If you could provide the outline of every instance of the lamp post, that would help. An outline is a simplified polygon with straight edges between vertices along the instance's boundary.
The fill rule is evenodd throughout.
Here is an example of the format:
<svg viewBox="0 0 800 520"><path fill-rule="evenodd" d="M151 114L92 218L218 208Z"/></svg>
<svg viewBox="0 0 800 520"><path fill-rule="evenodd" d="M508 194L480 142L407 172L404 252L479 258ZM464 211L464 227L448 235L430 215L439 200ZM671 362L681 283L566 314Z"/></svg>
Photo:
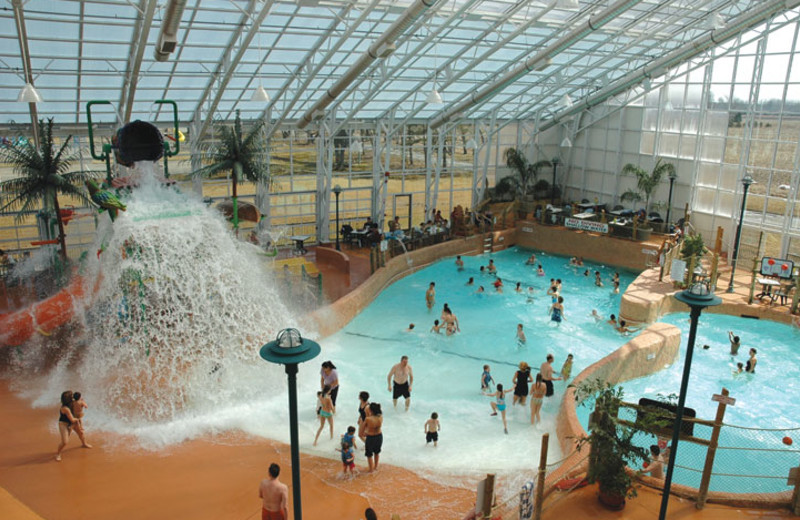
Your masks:
<svg viewBox="0 0 800 520"><path fill-rule="evenodd" d="M668 233L670 230L670 225L671 221L670 218L672 205L673 185L677 177L677 172L673 170L672 172L671 170L668 177L670 182L669 187L668 200L668 204L666 216L666 229Z"/></svg>
<svg viewBox="0 0 800 520"><path fill-rule="evenodd" d="M672 441L660 510L659 520L665 520L667 509L673 472L675 464L687 391L698 322L701 311L705 308L721 304L721 299L714 294L707 282L698 282L693 284L687 289L675 295L676 299L690 306L690 328L682 378L673 430Z"/></svg>
<svg viewBox="0 0 800 520"><path fill-rule="evenodd" d="M333 189L333 193L335 194L335 203L336 225L336 240L335 247L337 251L341 251L340 246L339 236L340 232L339 221L339 197L342 191L341 185L336 184Z"/></svg>
<svg viewBox="0 0 800 520"><path fill-rule="evenodd" d="M557 168L560 161L559 157L555 157L551 160L553 167L553 179L551 187L551 205L555 205L555 196L556 178Z"/></svg>
<svg viewBox="0 0 800 520"><path fill-rule="evenodd" d="M746 202L749 186L755 183L754 179L747 173L742 180L743 188L742 204L740 213L740 217L734 241L734 248L731 265L732 266L729 284L726 293L734 293L734 277L738 255L738 251L744 215L746 210Z"/></svg>
<svg viewBox="0 0 800 520"><path fill-rule="evenodd" d="M311 360L320 353L321 348L318 343L301 337L300 333L295 329L289 328L279 332L276 339L262 346L260 350L260 356L268 362L285 365L285 371L288 377L289 416L290 430L293 500L294 520L302 520L300 467L298 431L297 398L296 379L299 363Z"/></svg>

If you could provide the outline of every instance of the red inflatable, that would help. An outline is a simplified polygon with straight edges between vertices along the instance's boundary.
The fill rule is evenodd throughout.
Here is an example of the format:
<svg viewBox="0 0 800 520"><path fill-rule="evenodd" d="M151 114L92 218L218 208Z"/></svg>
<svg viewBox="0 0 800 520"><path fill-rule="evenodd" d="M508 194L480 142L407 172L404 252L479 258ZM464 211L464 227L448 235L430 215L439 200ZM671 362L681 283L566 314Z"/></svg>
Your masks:
<svg viewBox="0 0 800 520"><path fill-rule="evenodd" d="M790 437L789 436L785 436L783 439L783 443L788 446L791 446L793 443L793 439Z"/></svg>

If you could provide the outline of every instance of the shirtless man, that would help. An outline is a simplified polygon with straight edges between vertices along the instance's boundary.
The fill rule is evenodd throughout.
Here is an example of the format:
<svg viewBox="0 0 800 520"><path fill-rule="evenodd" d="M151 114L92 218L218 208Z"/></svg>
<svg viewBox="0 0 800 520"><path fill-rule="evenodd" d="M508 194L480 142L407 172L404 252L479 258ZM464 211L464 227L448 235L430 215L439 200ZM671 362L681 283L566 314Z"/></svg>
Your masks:
<svg viewBox="0 0 800 520"><path fill-rule="evenodd" d="M408 356L403 355L399 363L393 366L387 377L387 382L388 390L393 392L393 403L396 408L398 398L402 396L405 400L405 408L407 412L410 406L410 398L413 382L413 372L411 367L408 363Z"/></svg>
<svg viewBox="0 0 800 520"><path fill-rule="evenodd" d="M456 259L455 264L456 266L458 271L463 271L464 269L464 263L460 255L458 255Z"/></svg>
<svg viewBox="0 0 800 520"><path fill-rule="evenodd" d="M272 463L269 468L269 478L261 481L259 488L259 496L262 500L262 520L288 520L288 487L279 481L280 466L276 463Z"/></svg>
<svg viewBox="0 0 800 520"><path fill-rule="evenodd" d="M382 447L383 438L382 433L382 413L380 404L376 403L369 403L367 416L364 422L365 444L365 455L368 461L369 469L370 472L377 471L379 462L379 457Z"/></svg>
<svg viewBox="0 0 800 520"><path fill-rule="evenodd" d="M432 309L435 303L435 282L431 282L427 291L426 292L425 296L427 308L430 310Z"/></svg>
<svg viewBox="0 0 800 520"><path fill-rule="evenodd" d="M740 337L733 334L733 331L729 331L730 351L730 356L737 356L738 352L741 345Z"/></svg>
<svg viewBox="0 0 800 520"><path fill-rule="evenodd" d="M561 380L561 377L554 377L554 370L551 363L555 360L553 354L548 354L546 358L546 362L543 363L540 368L540 373L542 377L542 382L544 382L547 388L545 395L547 397L553 396L554 392L552 380Z"/></svg>

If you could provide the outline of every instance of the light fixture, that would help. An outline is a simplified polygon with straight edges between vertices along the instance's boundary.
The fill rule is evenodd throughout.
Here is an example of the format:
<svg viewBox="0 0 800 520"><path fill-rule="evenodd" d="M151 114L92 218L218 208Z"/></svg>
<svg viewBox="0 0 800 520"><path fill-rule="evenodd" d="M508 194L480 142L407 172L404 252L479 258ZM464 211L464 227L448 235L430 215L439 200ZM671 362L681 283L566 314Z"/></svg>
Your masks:
<svg viewBox="0 0 800 520"><path fill-rule="evenodd" d="M34 103L39 103L43 101L42 97L35 88L32 83L26 83L19 93L17 100L17 102Z"/></svg>
<svg viewBox="0 0 800 520"><path fill-rule="evenodd" d="M552 57L551 59L549 56L538 62L535 68L535 70L539 72L543 71L553 63Z"/></svg>
<svg viewBox="0 0 800 520"><path fill-rule="evenodd" d="M250 101L257 102L269 102L270 100L269 95L262 85L259 86L253 93L251 97Z"/></svg>
<svg viewBox="0 0 800 520"><path fill-rule="evenodd" d="M466 141L465 147L470 150L473 150L477 148L477 144L474 138L471 137L471 138Z"/></svg>
<svg viewBox="0 0 800 520"><path fill-rule="evenodd" d="M570 148L572 147L572 143L570 139L568 137L564 137L564 138L561 142L560 146L563 148Z"/></svg>
<svg viewBox="0 0 800 520"><path fill-rule="evenodd" d="M437 105L442 105L443 101L442 97L436 88L434 83L432 89L428 95L426 100L428 104Z"/></svg>
<svg viewBox="0 0 800 520"><path fill-rule="evenodd" d="M557 4L558 8L570 10L580 10L580 5L578 0L559 0Z"/></svg>
<svg viewBox="0 0 800 520"><path fill-rule="evenodd" d="M645 90L649 92L650 91L652 87L652 83L651 79L646 77L643 81L643 86L645 89Z"/></svg>
<svg viewBox="0 0 800 520"><path fill-rule="evenodd" d="M568 94L564 94L564 95L559 102L558 106L562 108L569 108L573 106L573 102L569 95Z"/></svg>
<svg viewBox="0 0 800 520"><path fill-rule="evenodd" d="M671 111L675 108L669 99L665 102L664 107L664 109L667 111Z"/></svg>
<svg viewBox="0 0 800 520"><path fill-rule="evenodd" d="M254 91L250 99L251 102L269 102L270 100L269 94L267 92L263 87L261 82L261 78L259 76L259 84L258 88ZM259 32L259 61L257 69L259 73L262 62L261 37Z"/></svg>

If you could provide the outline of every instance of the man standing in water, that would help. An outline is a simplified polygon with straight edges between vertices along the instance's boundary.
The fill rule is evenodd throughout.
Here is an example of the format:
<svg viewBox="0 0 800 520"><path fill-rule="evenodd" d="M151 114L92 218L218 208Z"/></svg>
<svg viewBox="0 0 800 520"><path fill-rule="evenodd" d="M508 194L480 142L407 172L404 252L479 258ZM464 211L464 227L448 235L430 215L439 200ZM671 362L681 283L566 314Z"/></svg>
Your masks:
<svg viewBox="0 0 800 520"><path fill-rule="evenodd" d="M548 354L545 362L540 366L540 372L542 379L546 386L546 391L545 396L548 397L553 396L554 390L552 380L561 380L561 377L553 377L554 371L552 365L553 360L554 362L554 357L552 354Z"/></svg>
<svg viewBox="0 0 800 520"><path fill-rule="evenodd" d="M396 408L398 398L402 396L405 400L405 408L407 412L410 406L410 394L413 383L413 372L411 367L408 363L408 356L403 355L399 363L393 366L387 377L387 382L388 390L393 392L393 403ZM394 386L392 389L392 382Z"/></svg>
<svg viewBox="0 0 800 520"><path fill-rule="evenodd" d="M276 463L272 463L269 468L269 478L261 481L259 488L259 496L262 500L262 520L288 520L288 487L279 481L280 466Z"/></svg>

